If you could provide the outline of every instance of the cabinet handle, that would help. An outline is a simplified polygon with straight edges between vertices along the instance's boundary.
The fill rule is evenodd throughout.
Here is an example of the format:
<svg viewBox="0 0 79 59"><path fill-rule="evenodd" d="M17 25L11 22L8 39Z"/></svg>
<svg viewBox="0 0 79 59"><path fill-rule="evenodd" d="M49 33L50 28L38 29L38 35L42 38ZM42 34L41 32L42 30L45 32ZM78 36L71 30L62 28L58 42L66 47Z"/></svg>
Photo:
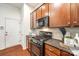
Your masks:
<svg viewBox="0 0 79 59"><path fill-rule="evenodd" d="M48 49L51 50L53 49Z"/></svg>
<svg viewBox="0 0 79 59"><path fill-rule="evenodd" d="M72 22L75 23L77 23L77 21Z"/></svg>
<svg viewBox="0 0 79 59"><path fill-rule="evenodd" d="M71 22L68 22L68 26L70 23Z"/></svg>

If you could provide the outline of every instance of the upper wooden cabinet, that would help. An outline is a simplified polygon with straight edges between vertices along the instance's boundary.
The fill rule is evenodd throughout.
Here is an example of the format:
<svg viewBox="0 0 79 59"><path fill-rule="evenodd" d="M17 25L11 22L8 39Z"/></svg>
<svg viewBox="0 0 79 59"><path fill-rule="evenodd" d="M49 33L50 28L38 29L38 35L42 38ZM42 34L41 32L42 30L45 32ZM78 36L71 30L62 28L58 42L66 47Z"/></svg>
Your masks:
<svg viewBox="0 0 79 59"><path fill-rule="evenodd" d="M42 11L40 6L36 11L36 15L37 17L36 18L37 20L41 18L42 16Z"/></svg>
<svg viewBox="0 0 79 59"><path fill-rule="evenodd" d="M49 16L49 20L48 24L49 22L49 27L53 27L51 28L56 27L68 27L75 26L79 26L79 3L45 3L42 5L33 12L32 11L31 16L32 22L31 20L32 25L31 26L32 28L36 28L36 20L40 20L39 19L44 17Z"/></svg>
<svg viewBox="0 0 79 59"><path fill-rule="evenodd" d="M79 26L79 4L77 3L71 3L71 11L70 9L71 13L71 22L72 26Z"/></svg>
<svg viewBox="0 0 79 59"><path fill-rule="evenodd" d="M31 13L31 28L36 28L36 11L35 11Z"/></svg>
<svg viewBox="0 0 79 59"><path fill-rule="evenodd" d="M33 11L30 15L31 20L30 21L30 26L32 30L34 24L33 21Z"/></svg>
<svg viewBox="0 0 79 59"><path fill-rule="evenodd" d="M47 3L46 3L41 6L42 10L42 17L48 16L49 14L49 10L48 12L49 8L49 4Z"/></svg>
<svg viewBox="0 0 79 59"><path fill-rule="evenodd" d="M59 27L70 26L70 4L66 3L56 4L51 4L53 3L49 4L49 27Z"/></svg>
<svg viewBox="0 0 79 59"><path fill-rule="evenodd" d="M34 28L36 28L36 12L35 10L33 14L34 20L33 18L34 24Z"/></svg>

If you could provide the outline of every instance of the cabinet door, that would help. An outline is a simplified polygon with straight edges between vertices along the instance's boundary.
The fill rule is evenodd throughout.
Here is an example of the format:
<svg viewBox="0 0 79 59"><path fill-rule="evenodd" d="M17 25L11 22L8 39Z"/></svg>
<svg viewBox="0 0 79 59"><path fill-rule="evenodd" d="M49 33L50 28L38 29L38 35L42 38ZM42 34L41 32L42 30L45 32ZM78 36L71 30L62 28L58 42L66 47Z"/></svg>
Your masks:
<svg viewBox="0 0 79 59"><path fill-rule="evenodd" d="M71 3L71 18L72 22L71 20L72 26L79 26L79 4L77 3Z"/></svg>
<svg viewBox="0 0 79 59"><path fill-rule="evenodd" d="M46 3L41 6L42 10L42 17L48 16L49 12L48 14L48 5L49 7L48 3Z"/></svg>
<svg viewBox="0 0 79 59"><path fill-rule="evenodd" d="M57 56L57 55L50 51L46 49L45 52L45 56Z"/></svg>
<svg viewBox="0 0 79 59"><path fill-rule="evenodd" d="M36 11L35 11L31 13L31 28L36 28Z"/></svg>
<svg viewBox="0 0 79 59"><path fill-rule="evenodd" d="M54 54L58 56L60 56L60 50L58 48L55 48L56 47L50 46L51 45L45 44L45 50L48 50L48 51L45 51L45 54L48 54L48 52L53 55ZM49 51L51 51L49 52ZM51 53L50 53L51 52Z"/></svg>
<svg viewBox="0 0 79 59"><path fill-rule="evenodd" d="M41 18L42 14L41 15L42 11L41 13L41 7L39 7L36 11L36 18L37 20Z"/></svg>
<svg viewBox="0 0 79 59"><path fill-rule="evenodd" d="M30 19L30 24L31 30L34 26L33 19L34 19L33 15L33 11L30 15L31 21Z"/></svg>
<svg viewBox="0 0 79 59"><path fill-rule="evenodd" d="M59 55L64 56L74 56L74 55L64 51L61 51L61 54Z"/></svg>
<svg viewBox="0 0 79 59"><path fill-rule="evenodd" d="M36 11L34 11L33 14L33 24L34 22L33 26L34 24L33 28L36 28Z"/></svg>
<svg viewBox="0 0 79 59"><path fill-rule="evenodd" d="M55 3L53 4L49 4L49 17L50 15L49 20L50 23L49 24L50 27L60 27L69 26L70 24L70 4L66 3L61 3L59 4Z"/></svg>

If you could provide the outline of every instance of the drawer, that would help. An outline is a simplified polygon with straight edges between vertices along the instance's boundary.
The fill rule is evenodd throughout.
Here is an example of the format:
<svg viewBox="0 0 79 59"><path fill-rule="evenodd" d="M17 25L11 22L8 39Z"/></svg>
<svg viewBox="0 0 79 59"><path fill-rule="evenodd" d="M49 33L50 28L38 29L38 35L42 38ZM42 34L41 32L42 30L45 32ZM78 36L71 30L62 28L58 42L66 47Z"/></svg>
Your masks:
<svg viewBox="0 0 79 59"><path fill-rule="evenodd" d="M48 50L45 50L45 56L57 56L57 55Z"/></svg>
<svg viewBox="0 0 79 59"><path fill-rule="evenodd" d="M62 50L60 55L63 56L72 56L74 55L67 52L63 51Z"/></svg>
<svg viewBox="0 0 79 59"><path fill-rule="evenodd" d="M46 49L54 53L59 56L60 54L60 50L54 47L47 44L45 44L45 49Z"/></svg>

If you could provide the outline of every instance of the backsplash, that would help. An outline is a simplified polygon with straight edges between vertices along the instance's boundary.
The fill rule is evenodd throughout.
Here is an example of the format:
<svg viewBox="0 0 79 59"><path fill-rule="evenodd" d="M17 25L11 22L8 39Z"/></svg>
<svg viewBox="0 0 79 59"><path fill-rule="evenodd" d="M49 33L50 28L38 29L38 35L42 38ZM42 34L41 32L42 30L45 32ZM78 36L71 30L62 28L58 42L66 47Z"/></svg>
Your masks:
<svg viewBox="0 0 79 59"><path fill-rule="evenodd" d="M38 34L40 30L41 31L48 31L53 33L52 37L59 40L62 40L63 36L60 30L58 29L60 28L41 28L43 29L38 29L32 30ZM74 37L76 33L79 33L79 27L75 27L77 28L65 28L67 32L70 32L72 37Z"/></svg>
<svg viewBox="0 0 79 59"><path fill-rule="evenodd" d="M75 27L77 28L66 28L66 31L71 33L71 36L74 37L76 33L79 33L79 27Z"/></svg>
<svg viewBox="0 0 79 59"><path fill-rule="evenodd" d="M53 33L52 37L56 39L62 40L63 35L62 34L58 28L44 28L40 29L36 29L34 30L38 35L39 31L45 31L52 32Z"/></svg>

